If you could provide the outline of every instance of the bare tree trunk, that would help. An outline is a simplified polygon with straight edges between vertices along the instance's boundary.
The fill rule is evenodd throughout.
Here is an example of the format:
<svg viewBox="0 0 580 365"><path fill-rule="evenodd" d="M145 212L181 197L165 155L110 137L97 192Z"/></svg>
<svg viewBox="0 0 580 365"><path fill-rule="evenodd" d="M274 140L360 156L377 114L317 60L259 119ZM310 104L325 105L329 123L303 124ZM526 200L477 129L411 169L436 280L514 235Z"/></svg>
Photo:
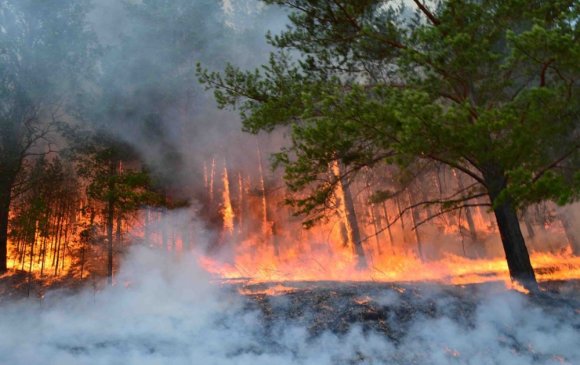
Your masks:
<svg viewBox="0 0 580 365"><path fill-rule="evenodd" d="M238 220L238 234L241 234L243 230L243 226L244 222L243 220L244 210L244 190L243 177L241 173L238 173L238 216L237 214Z"/></svg>
<svg viewBox="0 0 580 365"><path fill-rule="evenodd" d="M375 242L376 243L377 251L379 255L382 255L382 250L379 238L379 230L377 219L375 212L375 207L373 204L369 204L370 216L373 225Z"/></svg>
<svg viewBox="0 0 580 365"><path fill-rule="evenodd" d="M468 224L468 226L470 233L470 237L472 241L476 241L477 239L477 231L474 222L472 212L470 208L471 207L467 207L465 208L464 208L466 220ZM459 188L462 192L465 188L463 181L462 175L454 170L453 169L453 174L456 176ZM465 194L461 194L464 195L465 197Z"/></svg>
<svg viewBox="0 0 580 365"><path fill-rule="evenodd" d="M162 220L161 231L161 236L163 252L167 252L168 250L168 240L167 223L165 219L166 213L166 208L162 208L161 213Z"/></svg>
<svg viewBox="0 0 580 365"><path fill-rule="evenodd" d="M391 227L390 226L390 220L386 203L387 202L383 202L382 206L384 215L385 215L386 225L386 229L391 247L392 253L395 254L395 249L394 244Z"/></svg>
<svg viewBox="0 0 580 365"><path fill-rule="evenodd" d="M535 236L535 232L529 215L527 211L524 211L522 217L524 221L528 235L529 240L533 240Z"/></svg>
<svg viewBox="0 0 580 365"><path fill-rule="evenodd" d="M575 256L580 256L580 239L574 231L573 226L573 219L570 219L567 214L563 213L559 213L559 217L561 221L568 241L571 247L572 251Z"/></svg>
<svg viewBox="0 0 580 365"><path fill-rule="evenodd" d="M396 203L397 209L399 220L400 220L401 228L403 239L405 246L407 245L407 239L406 232L405 223L401 207L399 195L398 197L397 195L395 199Z"/></svg>
<svg viewBox="0 0 580 365"><path fill-rule="evenodd" d="M38 221L35 221L34 227L33 231L31 235L31 244L29 260L28 276L27 295L28 296L30 296L30 293L32 281L32 270L34 258L34 251L36 238L36 234L38 227Z"/></svg>
<svg viewBox="0 0 580 365"><path fill-rule="evenodd" d="M341 183L344 193L344 199L345 211L347 223L347 231L350 237L350 240L354 246L354 249L357 256L358 261L357 266L360 268L365 268L369 265L367 265L366 257L362 243L356 212L354 205L350 188L343 180Z"/></svg>
<svg viewBox="0 0 580 365"><path fill-rule="evenodd" d="M215 177L216 163L215 158L212 158L211 167L209 177L209 199L210 209L214 208L213 207L214 195Z"/></svg>
<svg viewBox="0 0 580 365"><path fill-rule="evenodd" d="M62 202L59 206L58 216L59 214L59 221L58 226L56 232L56 243L54 255L53 260L54 272L54 276L57 276L59 267L60 259L61 247L62 235L64 223L64 208Z"/></svg>
<svg viewBox="0 0 580 365"><path fill-rule="evenodd" d="M259 143L257 140L257 146L258 164L260 179L260 185L262 194L263 226L263 232L268 235L271 240L271 244L273 245L275 255L278 257L279 255L279 247L277 239L275 235L275 223L272 219L267 197L267 193L265 183L263 164L262 159L262 155Z"/></svg>
<svg viewBox="0 0 580 365"><path fill-rule="evenodd" d="M344 212L342 212L347 233L349 243L354 251L357 259L357 267L361 269L367 268L368 266L363 246L354 203L348 182L345 177L342 176L343 166L339 161L335 161L332 167L332 172L338 180L338 187L337 192Z"/></svg>
<svg viewBox="0 0 580 365"><path fill-rule="evenodd" d="M85 263L85 257L86 243L84 242L82 242L81 251L81 255L80 259L81 261L80 276L80 280L84 279L83 278L84 269Z"/></svg>
<svg viewBox="0 0 580 365"><path fill-rule="evenodd" d="M109 163L109 183L108 187L109 193L109 197L107 202L106 217L107 243L107 281L110 286L113 282L113 240L114 220L116 199L115 196L115 186L114 177L116 174L117 165L116 161L112 160Z"/></svg>
<svg viewBox="0 0 580 365"><path fill-rule="evenodd" d="M11 193L14 179L6 175L5 170L0 173L0 274L1 274L7 271L7 264L8 258L7 254L8 250L8 239L9 217L11 201Z"/></svg>
<svg viewBox="0 0 580 365"><path fill-rule="evenodd" d="M116 235L115 233L116 239L116 243L119 245L121 243L122 239L122 218L121 214L117 214L116 221Z"/></svg>
<svg viewBox="0 0 580 365"><path fill-rule="evenodd" d="M421 261L424 261L424 257L421 237L420 235L419 228L417 225L419 221L419 216L417 210L414 208L410 208L411 212L412 226L413 231L415 232L415 236L416 240L418 254ZM408 198L410 206L414 205L415 203L409 187L407 191Z"/></svg>
<svg viewBox="0 0 580 365"><path fill-rule="evenodd" d="M144 238L145 244L149 244L150 238L150 207L146 207L144 214Z"/></svg>

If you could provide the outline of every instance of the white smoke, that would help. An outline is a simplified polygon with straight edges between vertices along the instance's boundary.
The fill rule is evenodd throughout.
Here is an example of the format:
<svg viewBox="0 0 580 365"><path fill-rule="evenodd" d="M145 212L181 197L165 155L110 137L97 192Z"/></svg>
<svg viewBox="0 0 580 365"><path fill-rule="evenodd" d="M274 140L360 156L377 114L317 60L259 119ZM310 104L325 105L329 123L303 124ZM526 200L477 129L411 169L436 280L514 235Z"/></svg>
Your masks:
<svg viewBox="0 0 580 365"><path fill-rule="evenodd" d="M379 306L409 310L432 303L434 316L420 311L404 326L396 309L390 312L386 325L402 333L397 340L355 323L346 333L339 334L326 331L314 334L309 329L312 323L280 316L269 319L252 304L252 299L240 296L234 287L221 284L199 267L195 253L176 255L149 248L143 245L131 250L116 278L117 285L98 292L90 288L75 294L49 292L42 301L34 300L6 303L0 307L0 364L20 365L39 364L121 364L125 365L170 364L321 364L580 364L580 321L577 314L578 300L572 290L566 303L562 297L540 301L495 287L464 293L465 298L458 298L450 288L421 286L413 300L404 299L398 290L381 288L374 300ZM285 298L271 298L271 306L279 309ZM281 306L287 310L302 310L287 302ZM462 301L479 303L471 307L462 305ZM320 320L312 314L302 317ZM197 245L204 237L195 237ZM360 294L365 295L363 285Z"/></svg>

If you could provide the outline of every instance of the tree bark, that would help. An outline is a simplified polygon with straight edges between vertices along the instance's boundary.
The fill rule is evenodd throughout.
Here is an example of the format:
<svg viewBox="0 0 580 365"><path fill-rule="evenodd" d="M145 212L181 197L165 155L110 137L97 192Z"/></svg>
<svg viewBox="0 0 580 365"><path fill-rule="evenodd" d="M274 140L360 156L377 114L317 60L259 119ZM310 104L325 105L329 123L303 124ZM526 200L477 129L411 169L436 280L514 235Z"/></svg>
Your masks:
<svg viewBox="0 0 580 365"><path fill-rule="evenodd" d="M491 172L487 172L484 176L489 196L495 208L493 208L501 238L511 278L521 284L527 289L533 292L538 291L537 283L523 235L521 231L517 214L510 197L502 197L502 201L498 204L497 199L500 194L506 187L506 179L504 174L492 168Z"/></svg>
<svg viewBox="0 0 580 365"><path fill-rule="evenodd" d="M349 187L345 181L341 180L341 184L344 192L344 202L347 225L347 231L349 235L349 239L354 246L354 250L358 260L357 267L362 269L368 267L366 257L362 243L357 217L351 192Z"/></svg>
<svg viewBox="0 0 580 365"><path fill-rule="evenodd" d="M9 195L4 192L0 192L0 274L1 274L7 271L7 263L8 229L8 219L9 215L10 201ZM7 188L1 187L0 189L4 190Z"/></svg>
<svg viewBox="0 0 580 365"><path fill-rule="evenodd" d="M396 203L398 216L400 221L402 237L403 237L403 242L406 248L407 242L407 238L405 225L404 218L401 207L399 195L395 197L395 201Z"/></svg>
<svg viewBox="0 0 580 365"><path fill-rule="evenodd" d="M412 228L414 231L416 240L418 256L421 261L425 260L423 252L422 241L418 226L417 225L419 221L419 216L417 210L414 208L410 208L411 212ZM410 206L414 206L415 202L410 188L407 188L407 193Z"/></svg>
<svg viewBox="0 0 580 365"><path fill-rule="evenodd" d="M106 224L108 245L107 256L107 281L109 285L112 285L113 271L113 235L114 225L115 203L115 183L114 178L116 174L117 165L116 161L112 160L111 159L109 167L109 183L108 190L109 196L107 202Z"/></svg>
<svg viewBox="0 0 580 365"><path fill-rule="evenodd" d="M8 239L9 217L11 201L11 195L14 179L14 177L7 175L11 172L2 171L0 174L7 174L0 177L0 274L1 274L7 271L8 251Z"/></svg>
<svg viewBox="0 0 580 365"><path fill-rule="evenodd" d="M386 230L391 248L392 253L394 256L395 252L395 249L393 237L390 225L390 220L386 203L386 201L382 203L383 212L385 216L386 224Z"/></svg>

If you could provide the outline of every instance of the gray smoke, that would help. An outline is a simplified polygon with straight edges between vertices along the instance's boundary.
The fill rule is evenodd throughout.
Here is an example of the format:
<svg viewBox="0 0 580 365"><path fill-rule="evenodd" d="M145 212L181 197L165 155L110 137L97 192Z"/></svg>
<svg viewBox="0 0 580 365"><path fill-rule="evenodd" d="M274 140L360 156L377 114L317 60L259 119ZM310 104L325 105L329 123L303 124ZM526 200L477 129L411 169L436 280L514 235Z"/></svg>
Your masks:
<svg viewBox="0 0 580 365"><path fill-rule="evenodd" d="M13 365L38 364L256 364L505 364L580 364L580 321L577 314L578 295L576 291L538 301L493 285L473 291L473 295L457 296L449 288L427 285L408 288L407 293L414 292L410 302L399 290L383 288L374 293L373 301L391 314L384 320L391 333L399 333L394 338L372 329L353 318L349 330L311 332L317 321L328 321L331 328L333 319L317 318L314 314L302 313L298 319L283 315L271 318L256 308L252 300L241 296L233 288L211 277L198 266L195 252L177 257L141 245L132 249L116 278L117 285L98 291L88 288L78 293L48 292L42 302L38 299L4 304L0 308L0 363ZM294 307L286 298L265 299L275 311L302 311L307 309ZM206 238L200 233L194 240L200 245ZM356 286L362 296L369 285ZM418 307L428 309L413 314ZM338 301L328 305L340 305Z"/></svg>
<svg viewBox="0 0 580 365"><path fill-rule="evenodd" d="M195 64L199 62L213 70L222 70L229 61L243 68L254 68L266 61L270 50L264 39L268 29L276 33L284 27L286 19L282 11L274 7L264 7L259 1L247 0L229 1L207 0L166 2L161 0L149 1L127 1L93 0L93 8L88 20L105 49L100 60L100 79L106 93L100 102L104 112L93 122L97 127L134 146L164 184L189 192L202 185L201 175L203 163L210 161L212 157L227 158L231 167L243 169L247 164L241 156L253 157L255 153L255 137L242 135L239 117L236 113L218 110L212 94L199 85L195 73ZM173 7L171 11L159 10Z"/></svg>

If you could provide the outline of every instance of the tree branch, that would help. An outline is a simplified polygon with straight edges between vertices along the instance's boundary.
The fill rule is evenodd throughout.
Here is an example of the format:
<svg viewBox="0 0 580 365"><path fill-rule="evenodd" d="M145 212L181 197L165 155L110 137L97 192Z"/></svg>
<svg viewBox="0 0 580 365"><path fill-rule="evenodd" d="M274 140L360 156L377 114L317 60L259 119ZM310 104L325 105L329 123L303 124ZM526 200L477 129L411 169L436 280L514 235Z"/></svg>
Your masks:
<svg viewBox="0 0 580 365"><path fill-rule="evenodd" d="M441 23L427 7L422 3L418 0L413 0L413 1L421 11L430 21L433 25L438 26L441 24Z"/></svg>

